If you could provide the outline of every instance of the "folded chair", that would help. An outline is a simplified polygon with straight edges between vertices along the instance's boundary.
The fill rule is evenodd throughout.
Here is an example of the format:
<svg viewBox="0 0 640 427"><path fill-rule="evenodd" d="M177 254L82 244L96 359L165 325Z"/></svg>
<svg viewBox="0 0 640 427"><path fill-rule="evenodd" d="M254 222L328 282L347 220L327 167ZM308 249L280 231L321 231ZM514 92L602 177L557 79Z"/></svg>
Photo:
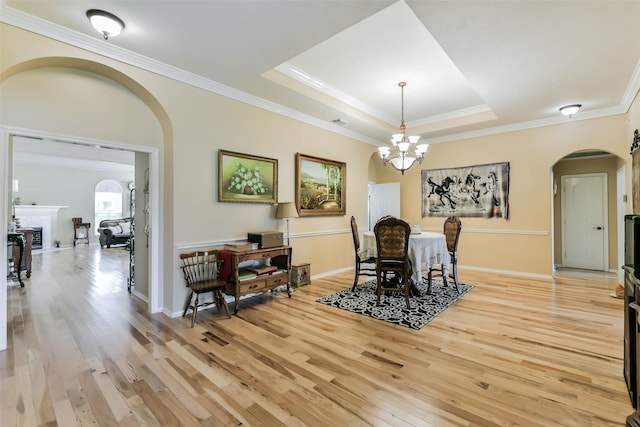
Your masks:
<svg viewBox="0 0 640 427"><path fill-rule="evenodd" d="M222 264L222 260L218 258L218 250L206 250L180 254L181 266L186 285L189 289L189 293L185 301L183 316L184 318L189 308L192 310L191 328L195 324L198 308L215 303L219 309L223 307L229 319L231 316L222 292L226 284L225 280L220 279L220 268ZM200 303L200 294L211 292L213 296L213 301Z"/></svg>
<svg viewBox="0 0 640 427"><path fill-rule="evenodd" d="M365 256L364 259L361 250L358 228L355 217L351 216L351 228L355 252L355 273L354 282L352 287L352 291L355 291L358 281L359 276L376 276L375 257L371 257Z"/></svg>
<svg viewBox="0 0 640 427"><path fill-rule="evenodd" d="M458 256L458 244L462 226L459 218L455 216L450 216L445 220L443 229L449 254L450 254L452 267L449 273L448 277L454 280L455 285L458 292L460 294L461 290L458 278L457 264ZM447 276L444 275L445 266L441 265L439 266L433 266L429 269L428 276L428 288L427 293L430 293L431 287L431 281L433 277L442 277L444 285L448 287ZM437 272L437 274L432 273Z"/></svg>
<svg viewBox="0 0 640 427"><path fill-rule="evenodd" d="M377 250L376 266L377 278L377 286L376 290L377 298L376 305L380 305L380 297L382 292L404 292L407 308L410 308L411 266L408 256L408 246L411 229L410 225L401 219L395 218L386 218L377 222L374 228Z"/></svg>

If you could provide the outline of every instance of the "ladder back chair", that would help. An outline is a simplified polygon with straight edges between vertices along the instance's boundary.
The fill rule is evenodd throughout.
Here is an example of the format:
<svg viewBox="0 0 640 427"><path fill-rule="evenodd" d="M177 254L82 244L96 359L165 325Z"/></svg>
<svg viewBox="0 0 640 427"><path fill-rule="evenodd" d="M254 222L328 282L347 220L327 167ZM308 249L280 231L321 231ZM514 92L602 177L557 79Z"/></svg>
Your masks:
<svg viewBox="0 0 640 427"><path fill-rule="evenodd" d="M355 252L355 273L354 282L352 287L352 291L355 291L358 281L359 276L376 276L376 271L375 264L376 260L375 257L369 257L361 252L359 235L357 223L355 217L351 216L351 228Z"/></svg>
<svg viewBox="0 0 640 427"><path fill-rule="evenodd" d="M397 218L386 218L377 222L374 228L374 233L376 238L377 254L376 262L377 280L376 296L377 295L376 305L380 306L380 297L382 292L404 292L407 308L410 309L411 273L411 265L408 256L408 247L411 228L407 222ZM393 280L388 277L389 272L393 274Z"/></svg>
<svg viewBox="0 0 640 427"><path fill-rule="evenodd" d="M449 216L444 223L443 230L445 237L448 251L451 258L451 270L449 273L448 278L453 279L455 285L458 293L460 294L461 290L458 278L457 262L458 258L458 247L459 239L462 227L461 220L455 216ZM430 293L432 277L442 277L444 285L448 287L447 276L444 274L445 266L441 265L439 266L433 266L429 269L428 276L428 288L427 293Z"/></svg>
<svg viewBox="0 0 640 427"><path fill-rule="evenodd" d="M219 310L223 307L229 319L231 316L222 292L227 282L220 278L220 269L223 261L218 258L218 250L204 250L180 254L181 266L186 285L189 289L188 295L185 301L183 317L185 317L188 309L192 310L191 328L195 323L199 307L207 306L211 304L215 303ZM209 292L213 293L213 301L200 303L200 294Z"/></svg>

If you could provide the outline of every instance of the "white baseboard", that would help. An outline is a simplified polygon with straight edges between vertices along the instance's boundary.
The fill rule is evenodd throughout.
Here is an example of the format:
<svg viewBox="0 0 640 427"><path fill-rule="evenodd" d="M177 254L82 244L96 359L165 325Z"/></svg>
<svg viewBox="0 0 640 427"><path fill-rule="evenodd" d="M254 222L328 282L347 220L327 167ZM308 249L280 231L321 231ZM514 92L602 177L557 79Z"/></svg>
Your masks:
<svg viewBox="0 0 640 427"><path fill-rule="evenodd" d="M486 268L481 267L469 266L458 265L458 269L484 272L497 274L514 276L521 277L527 277L545 280L551 280L553 279L552 275L535 274L535 273L506 270Z"/></svg>

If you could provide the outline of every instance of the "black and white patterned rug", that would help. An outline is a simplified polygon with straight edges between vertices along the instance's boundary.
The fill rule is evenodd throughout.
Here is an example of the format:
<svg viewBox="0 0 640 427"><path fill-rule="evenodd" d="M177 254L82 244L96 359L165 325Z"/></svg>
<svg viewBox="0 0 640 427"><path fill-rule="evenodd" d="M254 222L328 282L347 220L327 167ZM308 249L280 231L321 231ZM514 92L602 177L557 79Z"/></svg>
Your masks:
<svg viewBox="0 0 640 427"><path fill-rule="evenodd" d="M449 282L446 288L441 280L435 279L432 282L431 295L426 295L427 287L426 280L417 285L421 295L417 297L413 296L410 300L411 309L407 309L404 294L399 292L393 292L389 296L381 295L381 306L376 307L376 281L372 280L359 284L353 293L351 287L333 294L318 299L315 301L331 306L414 329L420 329L476 286L460 283L462 293L458 294L454 284Z"/></svg>

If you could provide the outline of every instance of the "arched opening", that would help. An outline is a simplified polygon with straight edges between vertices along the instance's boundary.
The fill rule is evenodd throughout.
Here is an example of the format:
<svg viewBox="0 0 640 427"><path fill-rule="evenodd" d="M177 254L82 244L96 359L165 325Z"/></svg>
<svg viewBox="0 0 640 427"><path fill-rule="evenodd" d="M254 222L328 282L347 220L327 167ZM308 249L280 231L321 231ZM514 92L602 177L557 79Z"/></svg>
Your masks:
<svg viewBox="0 0 640 427"><path fill-rule="evenodd" d="M95 187L94 195L95 205L95 224L100 224L101 221L108 219L116 219L124 217L123 212L122 194L123 192L122 186L115 180L107 179L99 182ZM95 228L95 233L98 234L96 226Z"/></svg>
<svg viewBox="0 0 640 427"><path fill-rule="evenodd" d="M551 168L552 226L552 256L554 271L571 269L576 270L599 271L608 273L621 271L621 233L623 229L624 205L622 199L626 192L624 188L624 160L609 152L598 150L585 150L571 153L558 160Z"/></svg>

